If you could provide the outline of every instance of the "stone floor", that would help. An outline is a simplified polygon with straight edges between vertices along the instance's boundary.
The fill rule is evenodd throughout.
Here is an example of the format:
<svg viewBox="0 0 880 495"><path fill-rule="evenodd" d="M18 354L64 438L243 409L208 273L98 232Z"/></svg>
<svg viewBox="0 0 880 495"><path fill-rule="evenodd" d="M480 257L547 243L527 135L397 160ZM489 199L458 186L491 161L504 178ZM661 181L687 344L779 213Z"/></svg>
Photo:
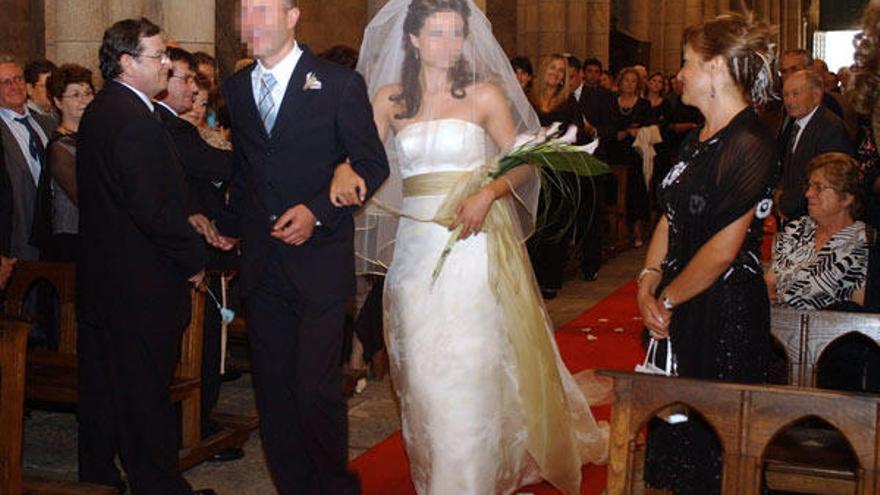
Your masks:
<svg viewBox="0 0 880 495"><path fill-rule="evenodd" d="M71 413L32 411L25 423L24 465L26 473L57 479L76 480L76 430L75 417ZM555 325L560 326L574 318L636 275L642 263L644 249L626 251L603 265L597 281L589 282L576 280L573 272L556 298L547 302L547 307ZM205 463L186 472L185 476L195 488L212 487L222 495L263 495L275 493L263 457L259 436L255 433L245 446L246 455L243 459L229 463ZM350 458L356 457L400 428L400 422L390 382L387 377L384 381L371 381L363 392L349 400ZM223 385L218 411L255 415L255 407L249 374L240 379Z"/></svg>

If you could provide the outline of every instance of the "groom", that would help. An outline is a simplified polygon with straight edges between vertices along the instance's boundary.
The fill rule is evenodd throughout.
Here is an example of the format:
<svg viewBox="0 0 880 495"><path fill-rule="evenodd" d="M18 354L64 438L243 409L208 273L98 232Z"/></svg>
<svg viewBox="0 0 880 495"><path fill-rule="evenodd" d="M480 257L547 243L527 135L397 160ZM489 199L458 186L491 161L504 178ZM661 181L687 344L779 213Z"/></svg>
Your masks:
<svg viewBox="0 0 880 495"><path fill-rule="evenodd" d="M356 72L321 60L295 41L294 30L300 15L296 0L241 0L241 34L258 62L232 76L222 88L232 121L234 160L228 212L217 224L223 235L242 238L242 286L247 295L248 327L262 440L270 470L280 494L319 493L341 495L360 493L359 480L347 470L347 407L342 395L340 370L345 302L355 288L352 209L333 207L328 193L335 166L347 158L366 183L367 191L376 191L388 174L388 162L376 129L364 81Z"/></svg>

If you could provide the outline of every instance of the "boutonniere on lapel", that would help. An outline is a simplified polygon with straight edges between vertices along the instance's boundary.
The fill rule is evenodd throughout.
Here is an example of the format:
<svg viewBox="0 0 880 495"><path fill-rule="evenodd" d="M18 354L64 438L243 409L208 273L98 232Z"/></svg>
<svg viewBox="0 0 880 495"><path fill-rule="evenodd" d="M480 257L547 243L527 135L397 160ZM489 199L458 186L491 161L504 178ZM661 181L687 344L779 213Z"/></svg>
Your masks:
<svg viewBox="0 0 880 495"><path fill-rule="evenodd" d="M314 90L318 90L322 89L322 83L314 72L309 72L306 76L306 80L303 87L303 91Z"/></svg>

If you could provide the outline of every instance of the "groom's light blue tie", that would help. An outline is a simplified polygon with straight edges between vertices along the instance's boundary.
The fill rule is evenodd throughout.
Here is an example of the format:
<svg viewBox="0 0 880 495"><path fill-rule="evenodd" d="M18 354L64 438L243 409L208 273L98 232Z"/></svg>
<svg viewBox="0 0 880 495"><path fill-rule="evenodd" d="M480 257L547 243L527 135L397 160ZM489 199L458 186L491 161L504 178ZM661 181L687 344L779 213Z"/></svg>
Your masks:
<svg viewBox="0 0 880 495"><path fill-rule="evenodd" d="M277 114L275 111L275 103L272 97L271 92L278 82L270 72L264 72L260 80L259 102L258 107L262 121L268 134L271 134Z"/></svg>

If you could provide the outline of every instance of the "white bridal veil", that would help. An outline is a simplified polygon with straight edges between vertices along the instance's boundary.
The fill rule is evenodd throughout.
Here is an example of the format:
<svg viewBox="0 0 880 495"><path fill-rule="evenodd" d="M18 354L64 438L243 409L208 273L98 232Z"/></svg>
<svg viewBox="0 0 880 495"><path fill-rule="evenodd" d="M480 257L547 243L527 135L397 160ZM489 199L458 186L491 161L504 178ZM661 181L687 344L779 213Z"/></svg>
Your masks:
<svg viewBox="0 0 880 495"><path fill-rule="evenodd" d="M466 20L466 34L461 54L462 65L460 75L464 81L489 83L502 91L508 103L507 108L498 108L497 112L510 112L517 134L535 134L540 128L539 120L518 83L507 56L493 36L490 23L481 10L472 1L466 0L470 13ZM358 70L365 78L371 99L375 98L377 91L385 86L399 84L408 76L419 76L405 71L419 71L419 63L409 67L405 63L406 53L404 24L411 0L390 0L375 16L366 29L359 56ZM392 129L385 138L385 146L391 165L391 175L372 201L358 214L356 239L357 273L384 273L391 262L398 219L379 205L398 208L402 199L402 184L399 165L400 151L395 134ZM518 236L524 239L533 230L540 182L536 172L533 179L517 187L515 195L508 200L517 202ZM412 120L420 122L443 119L443 109L423 109ZM487 136L484 145L486 162L499 153L499 146ZM483 118L475 108L464 120L481 126ZM470 134L463 133L462 139L467 139ZM461 91L470 91L466 84ZM508 146L513 143L501 143L500 146Z"/></svg>

